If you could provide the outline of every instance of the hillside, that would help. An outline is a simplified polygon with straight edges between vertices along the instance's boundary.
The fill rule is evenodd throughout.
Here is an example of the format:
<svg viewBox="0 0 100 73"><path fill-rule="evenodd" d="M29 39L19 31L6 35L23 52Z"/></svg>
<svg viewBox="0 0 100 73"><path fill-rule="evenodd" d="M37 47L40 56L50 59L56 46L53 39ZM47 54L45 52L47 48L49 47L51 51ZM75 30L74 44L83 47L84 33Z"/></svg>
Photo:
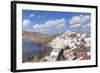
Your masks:
<svg viewBox="0 0 100 73"><path fill-rule="evenodd" d="M44 61L42 62L46 61L50 62L52 61L56 61L71 60L86 60L91 58L91 53L90 55L91 49L91 41L90 34L86 33L70 32L65 32L58 34L50 36L41 34L42 33L32 32L25 32L24 30L23 35L23 39L26 40L30 40L35 41L41 44L43 44L47 46L48 46L50 47L45 49L50 49L50 48L52 49L48 52L50 53L44 57L41 57L41 59L37 61ZM31 58L33 61L34 57L33 59L34 56L32 56Z"/></svg>
<svg viewBox="0 0 100 73"><path fill-rule="evenodd" d="M91 41L90 34L86 33L82 33L70 32L65 32L61 34L53 39L53 40L48 43L53 49L51 53L51 57L55 57L56 58L55 62L57 60L86 60L91 58L91 53L90 55L91 47ZM58 57L60 59L57 59Z"/></svg>
<svg viewBox="0 0 100 73"><path fill-rule="evenodd" d="M23 40L32 40L37 42L46 43L49 41L50 41L55 37L58 35L45 35L41 33L35 32L33 32L23 31L22 36L23 34L22 38L23 36Z"/></svg>

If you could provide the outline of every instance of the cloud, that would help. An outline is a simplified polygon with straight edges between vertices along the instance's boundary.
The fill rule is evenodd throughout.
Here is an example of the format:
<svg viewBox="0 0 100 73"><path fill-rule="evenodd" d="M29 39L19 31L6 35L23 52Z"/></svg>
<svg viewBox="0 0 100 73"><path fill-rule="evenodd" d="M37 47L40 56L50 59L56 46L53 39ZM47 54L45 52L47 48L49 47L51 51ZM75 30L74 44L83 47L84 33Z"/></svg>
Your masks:
<svg viewBox="0 0 100 73"><path fill-rule="evenodd" d="M80 24L77 24L69 26L72 28L79 27L82 25Z"/></svg>
<svg viewBox="0 0 100 73"><path fill-rule="evenodd" d="M79 16L73 16L71 20L70 19L70 24L80 24L80 22L81 20Z"/></svg>
<svg viewBox="0 0 100 73"><path fill-rule="evenodd" d="M83 27L90 27L90 23L86 25L83 25Z"/></svg>
<svg viewBox="0 0 100 73"><path fill-rule="evenodd" d="M30 17L34 17L41 18L43 16L32 14L30 14Z"/></svg>
<svg viewBox="0 0 100 73"><path fill-rule="evenodd" d="M34 17L36 15L34 14L30 14L30 17Z"/></svg>
<svg viewBox="0 0 100 73"><path fill-rule="evenodd" d="M61 27L65 25L66 24L66 20L64 18L60 18L62 19L50 20L48 21L43 24L37 24L33 25L33 28L38 28L47 29L51 27Z"/></svg>
<svg viewBox="0 0 100 73"><path fill-rule="evenodd" d="M65 18L60 18L62 19L50 20L47 21L43 24L37 24L33 25L33 30L37 30L38 31L51 33L54 32L54 33L58 32L63 31L66 29L66 25L67 21Z"/></svg>
<svg viewBox="0 0 100 73"><path fill-rule="evenodd" d="M62 23L62 24L55 26L58 28L65 26L65 23Z"/></svg>
<svg viewBox="0 0 100 73"><path fill-rule="evenodd" d="M82 26L86 25L90 23L91 17L88 15L81 15L77 16L74 16L70 19L69 24L71 24L71 28L79 27Z"/></svg>
<svg viewBox="0 0 100 73"><path fill-rule="evenodd" d="M36 17L41 18L41 16L39 15Z"/></svg>
<svg viewBox="0 0 100 73"><path fill-rule="evenodd" d="M30 20L26 19L24 20L23 21L23 26L27 26L32 22Z"/></svg>

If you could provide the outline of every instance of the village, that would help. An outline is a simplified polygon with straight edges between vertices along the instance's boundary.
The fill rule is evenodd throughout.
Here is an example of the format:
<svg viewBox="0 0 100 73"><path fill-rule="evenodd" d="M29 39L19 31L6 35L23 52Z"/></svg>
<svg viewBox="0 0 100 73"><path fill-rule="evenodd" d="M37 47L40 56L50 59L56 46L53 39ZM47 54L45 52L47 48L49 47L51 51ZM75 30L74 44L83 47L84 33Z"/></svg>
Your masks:
<svg viewBox="0 0 100 73"><path fill-rule="evenodd" d="M91 46L90 48L91 44L91 41L90 34L83 33L69 32L63 32L65 33L60 33L62 34L58 36L52 40L53 41L48 42L48 46L49 44L53 49L50 53L50 55L43 58L41 61L51 62L54 61L64 61L79 60L87 60L91 58Z"/></svg>

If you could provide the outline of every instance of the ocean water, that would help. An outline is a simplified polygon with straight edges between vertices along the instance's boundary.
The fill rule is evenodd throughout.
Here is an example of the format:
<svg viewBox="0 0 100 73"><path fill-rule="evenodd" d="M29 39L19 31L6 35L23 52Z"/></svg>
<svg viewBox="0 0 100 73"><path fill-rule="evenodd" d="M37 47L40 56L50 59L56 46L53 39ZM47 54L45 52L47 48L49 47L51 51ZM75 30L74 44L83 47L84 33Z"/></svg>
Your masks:
<svg viewBox="0 0 100 73"><path fill-rule="evenodd" d="M23 40L22 45L22 57L23 61L29 57L38 55L42 55L46 53L47 52L45 47L39 43L33 41Z"/></svg>

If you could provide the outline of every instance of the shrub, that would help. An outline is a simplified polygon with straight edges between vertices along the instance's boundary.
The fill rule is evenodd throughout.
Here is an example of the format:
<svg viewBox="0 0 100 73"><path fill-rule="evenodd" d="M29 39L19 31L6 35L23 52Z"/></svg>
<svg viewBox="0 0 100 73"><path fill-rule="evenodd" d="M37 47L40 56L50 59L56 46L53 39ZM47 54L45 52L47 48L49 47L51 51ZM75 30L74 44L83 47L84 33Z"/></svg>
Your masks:
<svg viewBox="0 0 100 73"><path fill-rule="evenodd" d="M65 45L64 50L67 50L72 49L68 46L66 46Z"/></svg>

